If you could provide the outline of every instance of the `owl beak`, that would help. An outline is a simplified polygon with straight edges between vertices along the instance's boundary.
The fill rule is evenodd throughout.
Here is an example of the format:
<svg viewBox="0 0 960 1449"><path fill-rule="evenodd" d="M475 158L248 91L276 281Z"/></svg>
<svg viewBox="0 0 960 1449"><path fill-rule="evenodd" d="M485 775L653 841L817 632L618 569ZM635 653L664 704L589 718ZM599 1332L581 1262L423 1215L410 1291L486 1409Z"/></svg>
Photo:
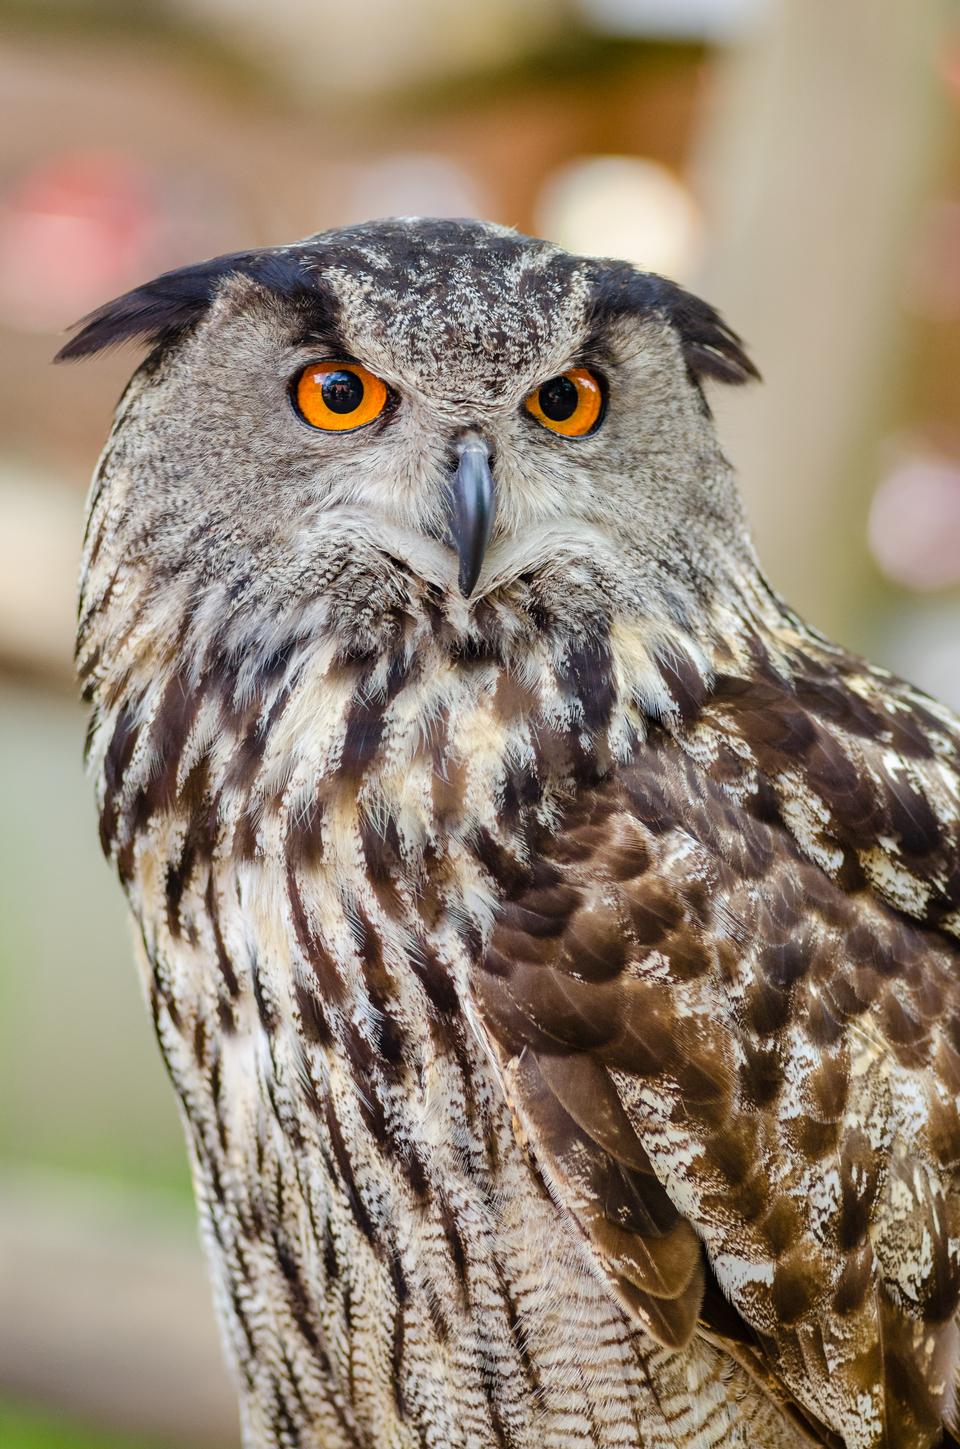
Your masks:
<svg viewBox="0 0 960 1449"><path fill-rule="evenodd" d="M488 445L475 434L468 434L458 445L459 460L451 487L450 512L450 529L459 559L459 588L464 597L469 597L477 582L489 540L495 511L495 500Z"/></svg>

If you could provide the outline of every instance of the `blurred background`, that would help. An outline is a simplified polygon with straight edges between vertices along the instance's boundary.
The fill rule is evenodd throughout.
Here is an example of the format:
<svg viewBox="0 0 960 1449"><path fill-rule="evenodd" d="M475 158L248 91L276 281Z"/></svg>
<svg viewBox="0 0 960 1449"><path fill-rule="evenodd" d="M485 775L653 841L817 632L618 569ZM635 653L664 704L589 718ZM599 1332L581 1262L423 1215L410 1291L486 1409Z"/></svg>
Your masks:
<svg viewBox="0 0 960 1449"><path fill-rule="evenodd" d="M726 448L739 466L758 544L773 582L812 622L960 707L960 13L952 0L368 0L353 6L332 0L0 0L0 1442L8 1449L215 1449L238 1441L196 1240L179 1126L138 995L119 892L98 854L92 803L80 762L84 721L70 676L74 589L85 486L134 356L110 356L78 368L50 368L64 326L101 301L160 271L222 251L284 241L339 223L387 214L485 215L589 253L617 254L680 279L718 304L749 343L766 385L714 398Z"/></svg>

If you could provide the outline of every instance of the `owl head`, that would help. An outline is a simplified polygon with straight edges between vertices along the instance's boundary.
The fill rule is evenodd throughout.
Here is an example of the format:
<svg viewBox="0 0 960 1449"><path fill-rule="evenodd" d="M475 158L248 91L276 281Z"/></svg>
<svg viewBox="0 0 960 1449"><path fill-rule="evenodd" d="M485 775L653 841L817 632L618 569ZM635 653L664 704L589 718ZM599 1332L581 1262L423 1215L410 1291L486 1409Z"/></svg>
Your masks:
<svg viewBox="0 0 960 1449"><path fill-rule="evenodd" d="M464 618L513 589L541 589L580 602L585 587L640 608L679 607L749 552L734 484L717 443L702 386L709 378L738 384L757 374L737 339L712 308L670 282L623 263L571 256L555 246L481 221L385 220L320 234L293 245L229 255L162 276L94 312L58 356L72 360L134 338L153 347L121 401L95 490L85 577L94 594L137 570L141 600L222 617L240 608L280 612L326 596L360 614L417 581Z"/></svg>

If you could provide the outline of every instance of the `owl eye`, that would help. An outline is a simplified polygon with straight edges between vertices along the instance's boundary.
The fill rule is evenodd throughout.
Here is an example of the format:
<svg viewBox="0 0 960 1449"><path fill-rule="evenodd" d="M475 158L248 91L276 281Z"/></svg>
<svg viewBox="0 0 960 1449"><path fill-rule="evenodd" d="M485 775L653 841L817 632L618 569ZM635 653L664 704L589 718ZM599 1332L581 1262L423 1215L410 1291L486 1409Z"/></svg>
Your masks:
<svg viewBox="0 0 960 1449"><path fill-rule="evenodd" d="M568 437L582 438L599 426L603 412L604 396L600 380L587 368L574 368L545 382L525 399L524 406L533 417L552 432Z"/></svg>
<svg viewBox="0 0 960 1449"><path fill-rule="evenodd" d="M383 411L389 398L385 383L360 364L333 360L311 362L294 379L292 394L297 413L312 427L326 431L341 431L354 430L373 422Z"/></svg>

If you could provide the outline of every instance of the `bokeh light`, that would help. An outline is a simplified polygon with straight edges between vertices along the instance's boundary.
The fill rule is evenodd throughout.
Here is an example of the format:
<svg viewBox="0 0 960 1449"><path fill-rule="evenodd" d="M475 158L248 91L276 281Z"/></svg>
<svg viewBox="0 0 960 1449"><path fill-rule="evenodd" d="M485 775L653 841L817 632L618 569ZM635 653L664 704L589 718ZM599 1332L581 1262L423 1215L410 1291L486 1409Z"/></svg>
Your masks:
<svg viewBox="0 0 960 1449"><path fill-rule="evenodd" d="M871 502L868 519L868 538L873 557L887 578L908 588L925 592L960 586L960 461L920 446L901 449L899 458L879 482Z"/></svg>
<svg viewBox="0 0 960 1449"><path fill-rule="evenodd" d="M702 235L700 212L689 190L663 165L646 159L627 156L595 156L575 159L552 173L547 179L537 205L537 230L574 252L590 255L622 257L649 271L666 274L682 280L692 276L700 259Z"/></svg>
<svg viewBox="0 0 960 1449"><path fill-rule="evenodd" d="M614 33L721 39L727 40L758 19L769 6L769 0L577 0L578 8L594 24Z"/></svg>
<svg viewBox="0 0 960 1449"><path fill-rule="evenodd" d="M0 198L0 317L10 326L44 331L62 325L64 316L78 316L107 295L123 289L146 264L156 219L143 176L136 166L113 154L64 153L24 174Z"/></svg>
<svg viewBox="0 0 960 1449"><path fill-rule="evenodd" d="M451 157L429 152L410 152L383 156L351 167L345 179L345 206L348 213L358 219L395 216L437 216L454 217L483 216L488 208L483 189L464 166Z"/></svg>

